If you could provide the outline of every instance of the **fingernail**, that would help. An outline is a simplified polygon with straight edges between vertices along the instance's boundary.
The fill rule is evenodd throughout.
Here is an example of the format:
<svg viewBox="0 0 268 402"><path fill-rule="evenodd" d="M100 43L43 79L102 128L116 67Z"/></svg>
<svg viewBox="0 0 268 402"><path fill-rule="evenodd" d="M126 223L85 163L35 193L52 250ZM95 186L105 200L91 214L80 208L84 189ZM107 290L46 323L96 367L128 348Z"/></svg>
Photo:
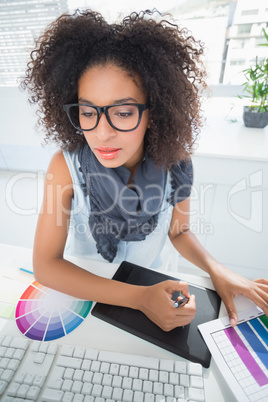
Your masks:
<svg viewBox="0 0 268 402"><path fill-rule="evenodd" d="M234 318L230 318L230 323L233 328L236 324L236 322Z"/></svg>

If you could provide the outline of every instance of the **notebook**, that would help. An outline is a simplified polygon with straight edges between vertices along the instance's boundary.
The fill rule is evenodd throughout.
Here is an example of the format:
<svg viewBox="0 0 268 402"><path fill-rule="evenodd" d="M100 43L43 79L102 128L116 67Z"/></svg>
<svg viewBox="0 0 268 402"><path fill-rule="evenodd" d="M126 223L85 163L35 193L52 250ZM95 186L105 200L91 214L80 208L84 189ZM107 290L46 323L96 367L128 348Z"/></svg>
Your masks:
<svg viewBox="0 0 268 402"><path fill-rule="evenodd" d="M195 317L189 325L176 328L168 332L164 331L150 320L141 311L123 307L116 306L100 303L96 303L91 312L92 315L165 349L191 361L202 364L203 367L208 368L210 364L211 354L198 329L198 325L217 318L218 317L221 300L216 292L208 289L191 284L188 284L190 294L195 294L196 298L197 311ZM114 275L112 279L130 284L141 285L152 285L169 279L180 280L154 270L149 269L124 261L123 261ZM174 301L179 294L173 294Z"/></svg>

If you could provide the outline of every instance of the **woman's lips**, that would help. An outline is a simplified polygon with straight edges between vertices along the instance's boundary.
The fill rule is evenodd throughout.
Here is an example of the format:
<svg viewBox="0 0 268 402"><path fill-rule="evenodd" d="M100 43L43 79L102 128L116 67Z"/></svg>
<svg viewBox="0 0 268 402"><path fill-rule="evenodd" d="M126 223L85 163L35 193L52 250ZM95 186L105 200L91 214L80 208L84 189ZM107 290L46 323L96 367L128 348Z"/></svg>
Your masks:
<svg viewBox="0 0 268 402"><path fill-rule="evenodd" d="M120 151L120 148L102 147L97 147L96 150L99 156L103 159L110 160L108 159L113 159L117 156Z"/></svg>

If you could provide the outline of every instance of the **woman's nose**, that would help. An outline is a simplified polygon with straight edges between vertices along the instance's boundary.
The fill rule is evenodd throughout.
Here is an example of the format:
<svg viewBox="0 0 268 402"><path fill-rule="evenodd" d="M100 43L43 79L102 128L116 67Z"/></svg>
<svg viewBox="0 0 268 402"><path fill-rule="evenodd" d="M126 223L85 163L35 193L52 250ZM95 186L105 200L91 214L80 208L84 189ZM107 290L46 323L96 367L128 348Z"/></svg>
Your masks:
<svg viewBox="0 0 268 402"><path fill-rule="evenodd" d="M115 136L117 132L116 131L109 123L104 113L103 112L100 116L99 122L97 126L94 131L95 131L95 135L99 138L103 140L106 140L110 138L111 137Z"/></svg>

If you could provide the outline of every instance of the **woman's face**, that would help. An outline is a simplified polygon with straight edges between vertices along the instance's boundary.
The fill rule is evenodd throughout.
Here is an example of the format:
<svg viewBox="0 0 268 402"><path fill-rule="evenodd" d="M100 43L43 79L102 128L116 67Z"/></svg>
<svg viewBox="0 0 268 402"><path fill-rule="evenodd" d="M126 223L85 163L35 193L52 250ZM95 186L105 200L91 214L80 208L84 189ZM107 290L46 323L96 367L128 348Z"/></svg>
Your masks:
<svg viewBox="0 0 268 402"><path fill-rule="evenodd" d="M112 127L108 122L104 113L101 114L99 122L96 128L91 131L84 131L85 138L92 151L103 166L110 168L118 167L123 165L131 171L142 160L144 152L144 138L146 130L149 125L148 114L148 108L143 112L140 124L135 130L128 132L121 132ZM108 64L103 66L92 67L85 72L78 81L78 99L79 103L87 104L97 106L106 106L114 104L129 103L145 104L147 100L139 81L138 77L132 78L122 69L112 64Z"/></svg>

